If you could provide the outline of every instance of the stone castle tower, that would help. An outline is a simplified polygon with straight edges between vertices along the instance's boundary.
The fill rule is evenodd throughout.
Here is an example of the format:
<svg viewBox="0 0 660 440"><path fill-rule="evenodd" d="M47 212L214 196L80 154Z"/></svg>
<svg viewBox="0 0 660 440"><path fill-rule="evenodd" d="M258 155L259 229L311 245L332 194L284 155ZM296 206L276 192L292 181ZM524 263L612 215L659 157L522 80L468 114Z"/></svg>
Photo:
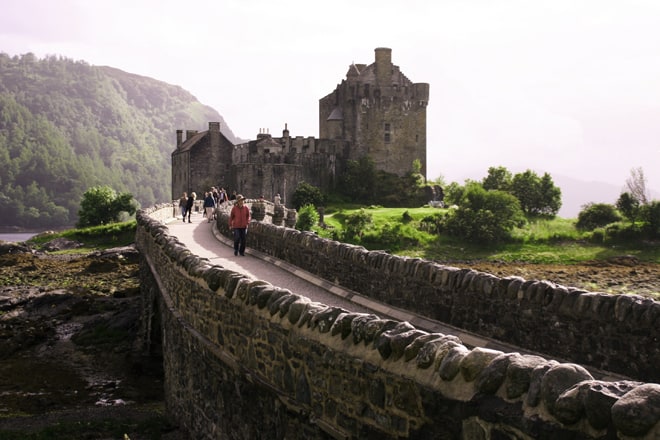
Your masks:
<svg viewBox="0 0 660 440"><path fill-rule="evenodd" d="M285 205L290 200L298 184L303 181L316 186L325 191L333 188L347 161L369 156L374 162L377 169L401 176L413 170L413 162L416 158L422 164L421 173L426 176L426 109L429 97L429 83L412 83L391 61L391 48L376 48L375 61L372 65L351 64L345 79L334 91L319 101L320 138L291 136L286 124L281 137L274 137L266 130L260 130L256 139L242 144L234 145L225 137L218 122L209 122L209 131L199 132L188 129L184 140L183 130L177 130L177 146L172 155L172 200L178 199L183 192L195 191L200 196L212 186L223 187L229 191L235 190L249 198L265 197L270 200L279 192Z"/></svg>
<svg viewBox="0 0 660 440"><path fill-rule="evenodd" d="M390 48L375 48L375 61L372 65L350 64L345 80L331 93L319 101L319 123L321 139L341 139L351 145L346 158L355 160L366 155L373 160L377 169L389 172L400 176L412 170L412 161L417 158L422 164L422 174L426 176L426 110L429 98L429 83L412 83L400 70L398 66L392 64Z"/></svg>

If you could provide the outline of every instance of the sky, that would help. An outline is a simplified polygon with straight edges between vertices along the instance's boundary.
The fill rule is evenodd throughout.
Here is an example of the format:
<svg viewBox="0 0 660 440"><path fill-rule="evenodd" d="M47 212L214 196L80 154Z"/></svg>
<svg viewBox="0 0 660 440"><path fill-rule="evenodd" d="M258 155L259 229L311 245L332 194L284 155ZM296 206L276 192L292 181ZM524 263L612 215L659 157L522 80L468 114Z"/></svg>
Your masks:
<svg viewBox="0 0 660 440"><path fill-rule="evenodd" d="M611 184L619 195L633 169L642 168L648 188L655 194L660 187L660 0L335 0L328 2L301 0L2 0L0 18L0 51L14 56L30 52L40 57L53 54L95 65L105 65L178 85L221 114L236 136L252 140L263 129L279 137L286 123L292 136L318 136L318 100L332 92L344 78L350 64L373 64L375 47L391 47L393 63L413 82L430 83L430 97L427 112L427 178L463 183L467 179L482 180L490 167L504 166L515 174L530 169L541 175L548 172L556 182L573 179L561 192L581 202L612 202L616 200L590 200L585 187L574 181Z"/></svg>

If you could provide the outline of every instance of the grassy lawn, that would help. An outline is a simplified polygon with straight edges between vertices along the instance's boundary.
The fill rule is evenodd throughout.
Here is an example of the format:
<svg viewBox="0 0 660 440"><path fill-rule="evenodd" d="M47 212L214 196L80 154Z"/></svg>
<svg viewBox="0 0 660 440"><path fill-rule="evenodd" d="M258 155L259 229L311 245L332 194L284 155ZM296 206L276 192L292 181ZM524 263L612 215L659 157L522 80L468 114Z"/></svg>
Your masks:
<svg viewBox="0 0 660 440"><path fill-rule="evenodd" d="M347 240L373 250L384 249L400 255L446 261L488 260L492 261L571 264L623 255L632 255L645 262L660 263L660 244L641 241L623 241L598 243L591 240L591 233L578 231L575 227L575 219L556 218L551 220L532 220L523 227L512 232L512 240L506 243L490 244L468 243L432 230L433 218L446 215L448 210L429 207L403 208L364 207L364 211L371 216L373 223L364 229L364 235L359 239ZM324 220L330 229L314 229L318 234L324 237L338 239L345 226L345 220L352 214L362 209L357 206L327 207Z"/></svg>
<svg viewBox="0 0 660 440"><path fill-rule="evenodd" d="M63 238L84 243L84 247L54 253L85 253L91 251L129 245L135 241L136 225L136 220L123 222L77 229L72 229L50 234L40 234L31 238L28 242L37 246L42 245L57 238Z"/></svg>

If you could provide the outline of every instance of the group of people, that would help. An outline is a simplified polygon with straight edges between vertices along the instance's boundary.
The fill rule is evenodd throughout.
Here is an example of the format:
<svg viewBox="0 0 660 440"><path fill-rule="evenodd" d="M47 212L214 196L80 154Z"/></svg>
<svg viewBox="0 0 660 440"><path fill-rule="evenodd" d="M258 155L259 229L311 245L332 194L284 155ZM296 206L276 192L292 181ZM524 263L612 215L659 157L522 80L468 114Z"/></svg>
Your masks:
<svg viewBox="0 0 660 440"><path fill-rule="evenodd" d="M209 222L216 218L215 213L215 209L223 203L230 199L227 194L226 190L223 188L212 187L210 191L205 192L203 202L203 212ZM183 222L186 222L186 217L191 224L191 216L197 196L195 192L191 192L189 197L185 191L179 201L179 207Z"/></svg>
<svg viewBox="0 0 660 440"><path fill-rule="evenodd" d="M245 197L233 191L230 197L224 188L217 189L216 187L212 187L210 191L205 192L203 203L203 211L208 223L216 219L216 208L222 204L229 200L236 200L229 214L229 227L233 234L234 246L234 255L244 256L245 252L247 232L248 226L251 219L251 213L249 208L245 204ZM179 201L179 207L184 224L187 216L189 224L191 222L191 214L197 197L195 192L191 192L189 197L185 191ZM281 205L281 200L280 194L275 195L274 200L275 205Z"/></svg>
<svg viewBox="0 0 660 440"><path fill-rule="evenodd" d="M203 211L208 223L216 219L216 208L230 199L236 201L230 212L229 221L229 227L233 234L234 244L234 255L245 256L246 239L248 226L251 219L251 214L250 210L244 203L245 197L233 191L230 197L224 188L219 189L212 187L210 191L205 192L203 202ZM189 196L185 191L179 201L179 207L184 224L187 218L189 223L191 223L191 216L197 196L195 192L191 192Z"/></svg>
<svg viewBox="0 0 660 440"><path fill-rule="evenodd" d="M192 191L189 197L185 191L179 201L179 206L182 217L184 224L186 221L186 217L188 217L188 222L192 223L190 218L196 198L196 193Z"/></svg>

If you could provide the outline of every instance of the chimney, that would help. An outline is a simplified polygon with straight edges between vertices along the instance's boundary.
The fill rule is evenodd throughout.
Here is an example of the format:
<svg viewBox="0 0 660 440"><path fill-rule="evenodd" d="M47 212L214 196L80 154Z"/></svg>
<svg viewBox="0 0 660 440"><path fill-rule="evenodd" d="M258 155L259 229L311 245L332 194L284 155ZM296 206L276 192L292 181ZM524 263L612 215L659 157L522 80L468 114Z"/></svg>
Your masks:
<svg viewBox="0 0 660 440"><path fill-rule="evenodd" d="M180 130L176 130L176 145L178 149L181 146L182 142L183 130L179 129Z"/></svg>
<svg viewBox="0 0 660 440"><path fill-rule="evenodd" d="M382 48L375 48L375 66L376 82L379 87L390 86L393 68L392 65L391 54L392 50L389 48Z"/></svg>
<svg viewBox="0 0 660 440"><path fill-rule="evenodd" d="M209 122L209 131L208 129L210 140L211 146L212 148L216 148L220 147L220 122Z"/></svg>
<svg viewBox="0 0 660 440"><path fill-rule="evenodd" d="M193 137L193 136L197 134L197 130L186 130L186 141Z"/></svg>

